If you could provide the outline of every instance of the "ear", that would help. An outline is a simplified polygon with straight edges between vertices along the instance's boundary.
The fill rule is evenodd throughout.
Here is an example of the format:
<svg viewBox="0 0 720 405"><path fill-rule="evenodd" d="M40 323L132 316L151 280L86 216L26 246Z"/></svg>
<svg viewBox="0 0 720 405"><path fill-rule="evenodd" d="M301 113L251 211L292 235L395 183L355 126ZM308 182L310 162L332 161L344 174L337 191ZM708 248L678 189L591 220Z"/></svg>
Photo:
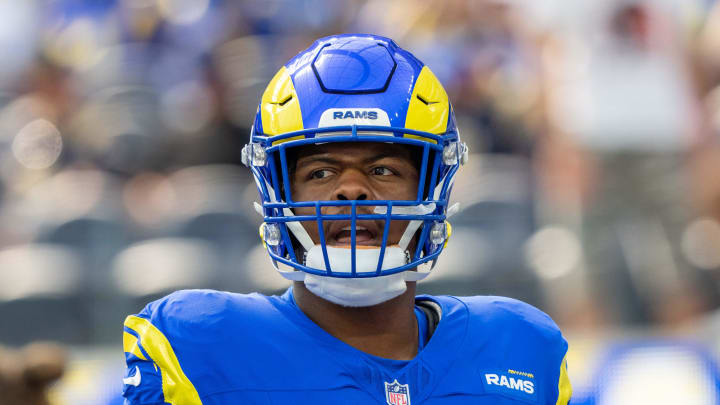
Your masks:
<svg viewBox="0 0 720 405"><path fill-rule="evenodd" d="M61 377L65 370L65 366L67 361L67 355L65 349L56 344L45 342L40 342L27 345L22 350L25 366L23 373L23 380L30 386L42 389L46 387Z"/></svg>

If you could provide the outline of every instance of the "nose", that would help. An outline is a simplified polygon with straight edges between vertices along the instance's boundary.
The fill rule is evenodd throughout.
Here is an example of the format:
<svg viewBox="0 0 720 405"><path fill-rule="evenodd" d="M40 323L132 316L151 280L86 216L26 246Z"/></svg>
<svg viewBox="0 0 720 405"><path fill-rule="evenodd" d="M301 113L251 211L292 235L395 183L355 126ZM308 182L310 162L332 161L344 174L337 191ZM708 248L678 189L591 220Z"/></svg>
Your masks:
<svg viewBox="0 0 720 405"><path fill-rule="evenodd" d="M359 170L355 169L347 169L341 173L334 195L337 200L367 200L371 192L366 176Z"/></svg>

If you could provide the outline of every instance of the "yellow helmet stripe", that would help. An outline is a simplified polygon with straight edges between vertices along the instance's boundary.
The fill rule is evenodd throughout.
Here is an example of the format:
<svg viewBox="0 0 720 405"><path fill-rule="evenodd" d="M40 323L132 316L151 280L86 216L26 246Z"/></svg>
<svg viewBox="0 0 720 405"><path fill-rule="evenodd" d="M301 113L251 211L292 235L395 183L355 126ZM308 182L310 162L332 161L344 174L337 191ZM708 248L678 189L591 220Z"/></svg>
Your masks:
<svg viewBox="0 0 720 405"><path fill-rule="evenodd" d="M448 95L447 94L439 81L429 68L425 65L422 69L415 83L409 104L405 123L405 127L410 129L428 132L435 134L440 134L446 131L450 111ZM428 138L416 135L406 134L403 137L423 140L432 143L436 143L436 141Z"/></svg>
<svg viewBox="0 0 720 405"><path fill-rule="evenodd" d="M268 135L277 135L285 133L304 129L299 100L291 78L284 65L275 75L266 89L261 100L261 118L264 133ZM285 139L274 143L282 143L292 139Z"/></svg>

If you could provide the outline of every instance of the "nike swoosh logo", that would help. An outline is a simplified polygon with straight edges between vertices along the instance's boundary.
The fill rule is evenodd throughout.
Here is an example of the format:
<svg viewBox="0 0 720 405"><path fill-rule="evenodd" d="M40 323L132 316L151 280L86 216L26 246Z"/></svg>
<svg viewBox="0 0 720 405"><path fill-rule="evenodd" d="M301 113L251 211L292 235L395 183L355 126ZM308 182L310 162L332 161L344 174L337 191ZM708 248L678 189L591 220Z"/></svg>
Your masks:
<svg viewBox="0 0 720 405"><path fill-rule="evenodd" d="M123 378L123 383L127 385L139 386L141 382L141 374L138 366L136 366L135 369L135 373L132 377Z"/></svg>
<svg viewBox="0 0 720 405"><path fill-rule="evenodd" d="M426 105L430 105L438 103L438 101L430 101L425 99L425 98L418 94L417 96L418 100L419 100Z"/></svg>

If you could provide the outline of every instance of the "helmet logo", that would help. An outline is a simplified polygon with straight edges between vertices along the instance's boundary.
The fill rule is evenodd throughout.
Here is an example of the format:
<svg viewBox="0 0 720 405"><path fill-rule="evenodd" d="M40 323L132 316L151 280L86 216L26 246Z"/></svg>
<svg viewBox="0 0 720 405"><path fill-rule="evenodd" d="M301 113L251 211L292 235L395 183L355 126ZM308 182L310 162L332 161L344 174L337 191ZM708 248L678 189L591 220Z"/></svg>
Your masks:
<svg viewBox="0 0 720 405"><path fill-rule="evenodd" d="M384 110L377 108L332 108L324 111L320 118L319 127L355 125L391 126L388 115Z"/></svg>
<svg viewBox="0 0 720 405"><path fill-rule="evenodd" d="M342 111L337 111L333 112L333 119L358 118L374 120L378 119L377 118L377 111L368 111L362 110L364 111L355 110L353 115L353 110L348 110L343 113Z"/></svg>

